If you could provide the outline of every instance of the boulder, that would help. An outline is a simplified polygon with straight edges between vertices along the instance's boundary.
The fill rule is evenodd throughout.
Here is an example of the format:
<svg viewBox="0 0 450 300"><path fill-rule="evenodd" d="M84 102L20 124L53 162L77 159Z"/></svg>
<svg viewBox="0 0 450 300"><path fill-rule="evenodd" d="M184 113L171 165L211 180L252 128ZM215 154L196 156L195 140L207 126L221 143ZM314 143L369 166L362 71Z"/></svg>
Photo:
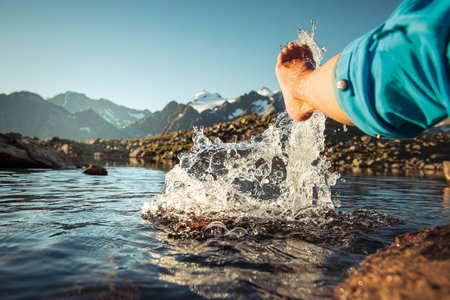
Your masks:
<svg viewBox="0 0 450 300"><path fill-rule="evenodd" d="M86 167L83 171L84 174L91 175L95 175L104 176L108 175L107 171L104 167L96 165L92 165L93 164L86 166Z"/></svg>
<svg viewBox="0 0 450 300"><path fill-rule="evenodd" d="M350 270L351 277L346 281L335 288L334 295L336 299L450 299L450 224L426 229L413 233L407 233L396 237L395 241L390 247L379 250L375 253L370 255L357 267Z"/></svg>
<svg viewBox="0 0 450 300"><path fill-rule="evenodd" d="M74 168L78 165L74 159L62 153L58 152L51 147L41 142L40 140L27 137L17 133L8 133L6 134L0 134L0 168L49 168L53 169Z"/></svg>
<svg viewBox="0 0 450 300"><path fill-rule="evenodd" d="M132 151L131 152L129 155L130 158L140 158L143 152L143 149L139 148L136 149Z"/></svg>
<svg viewBox="0 0 450 300"><path fill-rule="evenodd" d="M144 150L140 156L140 158L141 158L146 162L156 162L156 155L157 155L155 151L145 150L145 152Z"/></svg>

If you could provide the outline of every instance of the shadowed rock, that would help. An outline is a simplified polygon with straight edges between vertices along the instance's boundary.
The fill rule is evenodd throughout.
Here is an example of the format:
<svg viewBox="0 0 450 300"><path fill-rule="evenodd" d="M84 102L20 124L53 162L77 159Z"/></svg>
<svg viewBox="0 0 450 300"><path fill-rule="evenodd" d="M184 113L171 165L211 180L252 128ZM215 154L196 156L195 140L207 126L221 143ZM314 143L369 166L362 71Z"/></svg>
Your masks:
<svg viewBox="0 0 450 300"><path fill-rule="evenodd" d="M96 165L88 165L83 171L84 174L91 175L95 175L104 176L108 175L107 170L103 167Z"/></svg>
<svg viewBox="0 0 450 300"><path fill-rule="evenodd" d="M389 247L378 251L374 254L370 255L356 268L350 270L351 277L345 282L335 288L335 299L450 299L450 224L443 226L430 228L414 233L407 233L396 237L395 242Z"/></svg>
<svg viewBox="0 0 450 300"><path fill-rule="evenodd" d="M73 159L66 155L58 152L51 147L43 143L39 140L24 136L17 133L9 133L5 134L0 134L0 168L50 168L54 169L69 168L74 168L78 165Z"/></svg>

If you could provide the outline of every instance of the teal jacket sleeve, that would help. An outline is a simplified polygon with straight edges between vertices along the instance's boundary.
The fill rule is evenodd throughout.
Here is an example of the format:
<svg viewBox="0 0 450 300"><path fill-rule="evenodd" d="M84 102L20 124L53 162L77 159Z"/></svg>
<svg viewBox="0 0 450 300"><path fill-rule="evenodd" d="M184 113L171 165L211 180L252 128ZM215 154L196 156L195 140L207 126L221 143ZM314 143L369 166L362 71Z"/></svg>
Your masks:
<svg viewBox="0 0 450 300"><path fill-rule="evenodd" d="M383 24L350 44L343 50L336 69L336 90L340 106L357 127L369 135L390 138L409 138L419 134L450 115L450 51L449 47L450 19L450 1L439 0L435 1L404 1Z"/></svg>

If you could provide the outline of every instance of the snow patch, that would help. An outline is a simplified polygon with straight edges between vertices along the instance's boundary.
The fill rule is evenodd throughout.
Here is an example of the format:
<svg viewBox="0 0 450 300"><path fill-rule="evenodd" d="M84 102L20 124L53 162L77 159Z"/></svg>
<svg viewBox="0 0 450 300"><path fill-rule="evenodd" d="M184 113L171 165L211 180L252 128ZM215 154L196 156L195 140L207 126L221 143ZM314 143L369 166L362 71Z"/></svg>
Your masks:
<svg viewBox="0 0 450 300"><path fill-rule="evenodd" d="M262 87L262 88L257 91L257 92L259 95L269 97L273 95L274 94L270 89L266 87Z"/></svg>
<svg viewBox="0 0 450 300"><path fill-rule="evenodd" d="M122 125L121 124L120 120L119 120L111 110L112 109L104 109L100 114L104 119L110 123L114 124L118 126Z"/></svg>
<svg viewBox="0 0 450 300"><path fill-rule="evenodd" d="M65 107L67 104L69 98L69 94L67 92L64 96L64 102L62 106L63 107Z"/></svg>
<svg viewBox="0 0 450 300"><path fill-rule="evenodd" d="M242 115L245 112L242 109L238 108L235 111L229 115L228 118L230 120L234 118L236 118Z"/></svg>
<svg viewBox="0 0 450 300"><path fill-rule="evenodd" d="M269 104L267 100L260 99L258 100L253 102L252 105L252 112L260 116L264 115L266 112L268 108Z"/></svg>
<svg viewBox="0 0 450 300"><path fill-rule="evenodd" d="M212 109L211 110L215 109L222 104L227 101L230 102L234 102L235 99L221 99L223 100L210 101L206 103L188 103L190 106L200 113L208 109Z"/></svg>
<svg viewBox="0 0 450 300"><path fill-rule="evenodd" d="M191 102L197 102L201 101L203 102L213 100L223 99L220 94L219 94L215 92L209 92L205 90L203 90L194 95L194 96L191 100Z"/></svg>
<svg viewBox="0 0 450 300"><path fill-rule="evenodd" d="M133 118L136 119L141 119L145 117L145 114L141 112L142 113L136 113L129 111L127 111L128 115Z"/></svg>
<svg viewBox="0 0 450 300"><path fill-rule="evenodd" d="M226 99L224 98L219 94L215 92L209 92L205 90L202 90L194 96L190 102L188 102L188 106L189 105L200 113L208 109L212 110L217 107L221 105L226 101L231 102L229 103L234 102L235 99Z"/></svg>

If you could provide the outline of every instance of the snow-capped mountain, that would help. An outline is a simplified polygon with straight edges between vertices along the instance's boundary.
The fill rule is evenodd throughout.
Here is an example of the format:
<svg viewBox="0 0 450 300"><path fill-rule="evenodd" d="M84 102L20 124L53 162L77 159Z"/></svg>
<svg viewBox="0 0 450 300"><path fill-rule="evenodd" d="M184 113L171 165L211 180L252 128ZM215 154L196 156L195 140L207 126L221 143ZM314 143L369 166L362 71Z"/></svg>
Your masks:
<svg viewBox="0 0 450 300"><path fill-rule="evenodd" d="M191 99L192 100L186 104L190 106L200 113L208 109L212 110L213 109L221 105L225 102L228 101L228 102L232 102L236 99L227 99L223 98L220 94L213 92L209 92L205 90L203 90L194 95L195 96Z"/></svg>
<svg viewBox="0 0 450 300"><path fill-rule="evenodd" d="M149 110L138 110L118 105L113 102L106 99L100 99L96 100L88 98L85 94L67 91L69 92L61 94L47 100L51 103L62 107L70 113L75 113L91 109L93 110L104 119L116 127L121 128L138 120L141 119L150 114Z"/></svg>
<svg viewBox="0 0 450 300"><path fill-rule="evenodd" d="M71 113L61 107L44 100L41 96L28 92L16 92L8 95L4 94L0 94L0 133L14 132L33 137L43 137L56 136L69 139L78 140L82 140L92 138L116 138L127 137L122 131L111 124L97 114L94 110L90 109L75 113Z"/></svg>
<svg viewBox="0 0 450 300"><path fill-rule="evenodd" d="M263 96L269 96L267 97L273 96L274 92L272 92L269 88L265 87L262 87L262 88L256 91L259 94Z"/></svg>
<svg viewBox="0 0 450 300"><path fill-rule="evenodd" d="M248 114L267 115L279 112L284 110L284 104L281 92L272 92L266 88L255 91L251 91L234 99L224 98L219 94L202 91L196 94L188 104L178 103L174 101L169 103L160 111L153 112L136 110L121 106L105 99L93 100L83 94L70 92L58 95L46 101L39 95L27 92L19 92L8 95L0 94L0 103L2 108L0 112L0 132L17 132L30 136L44 137L51 136L78 140L96 138L113 138L142 137L172 131L192 129L193 126L210 126L217 123L231 121Z"/></svg>
<svg viewBox="0 0 450 300"><path fill-rule="evenodd" d="M146 117L124 128L124 132L128 135L137 137L157 134L177 130L188 130L195 126L210 126L217 123L231 121L245 115L251 114L255 114L260 116L273 114L284 110L284 104L281 92L274 93L267 88L263 88L257 91L252 91L246 94L240 96L235 99L226 99L222 97L217 93L211 93L206 91L202 91L196 94L188 104L181 104L174 101L170 102L163 110L152 113Z"/></svg>

